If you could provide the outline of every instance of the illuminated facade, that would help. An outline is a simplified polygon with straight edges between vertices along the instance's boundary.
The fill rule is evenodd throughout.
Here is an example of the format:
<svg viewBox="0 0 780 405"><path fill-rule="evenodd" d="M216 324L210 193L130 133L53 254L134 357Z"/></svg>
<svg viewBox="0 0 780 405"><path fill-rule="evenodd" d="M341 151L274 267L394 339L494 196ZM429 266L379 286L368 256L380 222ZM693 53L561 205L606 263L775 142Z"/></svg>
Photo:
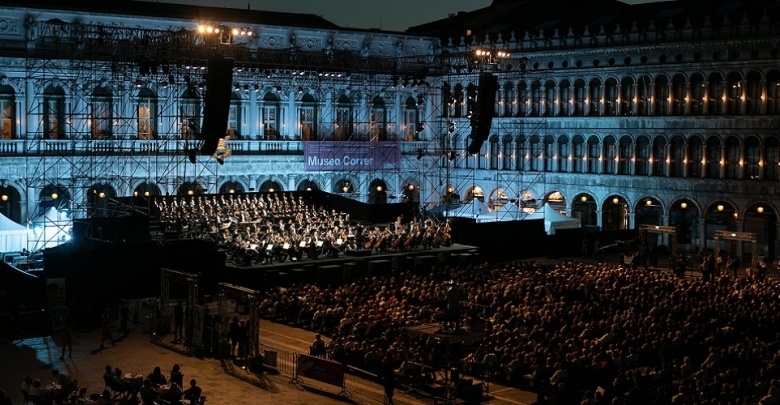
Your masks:
<svg viewBox="0 0 780 405"><path fill-rule="evenodd" d="M713 1L704 11L691 1L631 6L589 0L563 15L519 13L522 1L495 1L491 9L503 8L493 20L482 18L490 9L461 14L400 33L341 29L315 16L134 2L111 10L62 10L38 5L0 6L0 41L4 50L0 62L0 151L6 164L1 167L3 213L21 223L56 205L76 218L115 214L114 196L320 189L373 203L412 201L428 206L477 197L493 209L512 202L532 211L546 201L562 212L605 230L632 229L644 224L677 226L679 241L693 250L712 246L715 230L751 232L758 236L757 253L776 257L778 203L773 194L780 181L780 68L780 45L774 11L749 3ZM200 143L206 58L214 53L236 58L225 146L233 152L223 165L205 155L190 163L186 154ZM490 134L477 154L467 154L481 72L499 76ZM328 157L342 157L346 151L394 146L398 153L373 166L332 169L310 166L313 144L331 141Z"/></svg>

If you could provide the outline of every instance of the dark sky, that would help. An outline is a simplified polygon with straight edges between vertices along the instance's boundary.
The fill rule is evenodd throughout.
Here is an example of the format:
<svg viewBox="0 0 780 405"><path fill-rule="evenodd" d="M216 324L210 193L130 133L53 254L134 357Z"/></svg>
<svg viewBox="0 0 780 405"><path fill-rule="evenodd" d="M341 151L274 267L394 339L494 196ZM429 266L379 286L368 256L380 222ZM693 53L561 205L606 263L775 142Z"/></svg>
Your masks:
<svg viewBox="0 0 780 405"><path fill-rule="evenodd" d="M377 28L390 31L404 31L410 27L445 18L459 11L472 11L489 6L492 0L157 0L162 2L245 9L289 12L313 14L318 15L342 27L364 29ZM627 3L635 3L650 2L659 0L622 0Z"/></svg>

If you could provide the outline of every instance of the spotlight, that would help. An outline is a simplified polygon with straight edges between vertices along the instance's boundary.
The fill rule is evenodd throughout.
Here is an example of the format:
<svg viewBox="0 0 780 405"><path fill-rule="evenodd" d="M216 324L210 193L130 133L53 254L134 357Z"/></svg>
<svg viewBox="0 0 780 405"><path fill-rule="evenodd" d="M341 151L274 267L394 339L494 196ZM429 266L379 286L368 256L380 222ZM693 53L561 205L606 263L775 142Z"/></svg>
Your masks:
<svg viewBox="0 0 780 405"><path fill-rule="evenodd" d="M455 151L450 151L448 159L451 161L454 161L456 157L456 155Z"/></svg>
<svg viewBox="0 0 780 405"><path fill-rule="evenodd" d="M221 157L217 157L216 159L219 164L222 165L224 164L224 160L223 157L219 156Z"/></svg>
<svg viewBox="0 0 780 405"><path fill-rule="evenodd" d="M188 152L188 158L191 163L195 164L196 162L196 154L195 150L192 150Z"/></svg>
<svg viewBox="0 0 780 405"><path fill-rule="evenodd" d="M418 152L416 159L419 160L420 160L424 157L425 153L423 149L419 149Z"/></svg>

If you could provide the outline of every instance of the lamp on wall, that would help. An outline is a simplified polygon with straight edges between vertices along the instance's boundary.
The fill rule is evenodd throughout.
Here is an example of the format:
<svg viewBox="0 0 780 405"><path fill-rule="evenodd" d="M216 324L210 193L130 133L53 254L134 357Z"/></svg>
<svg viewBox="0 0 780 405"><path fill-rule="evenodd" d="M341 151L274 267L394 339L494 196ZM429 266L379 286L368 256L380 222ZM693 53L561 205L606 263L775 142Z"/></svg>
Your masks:
<svg viewBox="0 0 780 405"><path fill-rule="evenodd" d="M722 205L718 205L717 208L718 211L721 212L724 210L724 206Z"/></svg>
<svg viewBox="0 0 780 405"><path fill-rule="evenodd" d="M680 206L682 209L686 209L687 208L687 204L686 202L682 202L680 205Z"/></svg>

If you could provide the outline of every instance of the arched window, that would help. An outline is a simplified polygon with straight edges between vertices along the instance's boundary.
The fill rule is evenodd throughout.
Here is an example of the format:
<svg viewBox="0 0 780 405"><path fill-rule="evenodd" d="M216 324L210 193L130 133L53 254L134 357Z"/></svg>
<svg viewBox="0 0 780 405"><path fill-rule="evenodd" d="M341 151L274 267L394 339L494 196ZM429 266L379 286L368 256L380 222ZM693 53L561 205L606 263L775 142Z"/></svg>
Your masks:
<svg viewBox="0 0 780 405"><path fill-rule="evenodd" d="M3 139L13 139L15 136L15 90L9 85L0 84L0 136Z"/></svg>
<svg viewBox="0 0 780 405"><path fill-rule="evenodd" d="M775 115L780 113L780 71L776 70L773 70L768 73L766 80L766 114Z"/></svg>
<svg viewBox="0 0 780 405"><path fill-rule="evenodd" d="M513 146L512 137L507 135L502 138L502 170L512 170L512 158L514 154Z"/></svg>
<svg viewBox="0 0 780 405"><path fill-rule="evenodd" d="M661 136L659 136L654 139L653 144L652 169L652 175L657 176L666 176L667 154L667 142L665 138Z"/></svg>
<svg viewBox="0 0 780 405"><path fill-rule="evenodd" d="M588 140L587 173L598 174L599 172L601 162L600 159L600 144L598 136L591 136Z"/></svg>
<svg viewBox="0 0 780 405"><path fill-rule="evenodd" d="M651 113L652 98L653 90L652 92L653 86L652 79L648 75L644 75L639 78L637 84L637 115L642 116L649 116Z"/></svg>
<svg viewBox="0 0 780 405"><path fill-rule="evenodd" d="M346 140L350 138L353 129L353 119L352 104L350 99L346 94L342 94L338 99L336 107L336 120L335 124L336 140Z"/></svg>
<svg viewBox="0 0 780 405"><path fill-rule="evenodd" d="M529 93L526 81L522 81L518 83L518 111L517 113L519 117L523 117L528 116L529 112L529 103L530 105Z"/></svg>
<svg viewBox="0 0 780 405"><path fill-rule="evenodd" d="M555 84L552 80L548 80L545 84L544 110L544 116L555 116L556 95L556 91Z"/></svg>
<svg viewBox="0 0 780 405"><path fill-rule="evenodd" d="M571 155L569 139L567 136L563 135L558 138L558 172L569 172L571 165Z"/></svg>
<svg viewBox="0 0 780 405"><path fill-rule="evenodd" d="M718 73L713 73L709 76L708 85L709 92L708 97L709 102L708 109L708 115L719 115L723 114L723 101L725 96L723 90L723 77Z"/></svg>
<svg viewBox="0 0 780 405"><path fill-rule="evenodd" d="M444 112L442 117L452 117L453 115L451 108L453 104L453 97L449 83L444 83L441 90L441 107L440 111Z"/></svg>
<svg viewBox="0 0 780 405"><path fill-rule="evenodd" d="M137 135L139 140L150 140L155 138L157 134L157 128L158 100L156 95L151 89L144 87L139 90L137 98Z"/></svg>
<svg viewBox="0 0 780 405"><path fill-rule="evenodd" d="M578 79L574 85L574 116L585 116L585 111L587 95L587 90L585 81L582 79Z"/></svg>
<svg viewBox="0 0 780 405"><path fill-rule="evenodd" d="M631 77L625 77L621 82L621 96L620 100L621 104L621 109L620 114L623 116L628 116L635 115L635 100L636 90L633 78Z"/></svg>
<svg viewBox="0 0 780 405"><path fill-rule="evenodd" d="M498 169L498 165L500 158L500 154L499 139L497 135L492 135L489 140L490 148L490 154L489 158L490 158L489 168L493 170Z"/></svg>
<svg viewBox="0 0 780 405"><path fill-rule="evenodd" d="M516 165L515 169L518 171L523 172L527 170L526 163L528 159L528 152L526 144L527 140L525 136L521 134L517 137L516 146L515 159Z"/></svg>
<svg viewBox="0 0 780 405"><path fill-rule="evenodd" d="M542 87L541 82L537 80L532 83L531 90L531 97L530 116L540 116L540 110L542 106Z"/></svg>
<svg viewBox="0 0 780 405"><path fill-rule="evenodd" d="M761 104L762 82L760 73L756 71L752 71L748 73L746 80L746 89L745 93L746 99L746 115L757 115L761 114Z"/></svg>
<svg viewBox="0 0 780 405"><path fill-rule="evenodd" d="M181 136L184 140L194 139L195 135L200 133L200 119L201 115L200 102L200 96L198 92L194 87L190 87L182 94L180 102L180 120L182 129Z"/></svg>
<svg viewBox="0 0 780 405"><path fill-rule="evenodd" d="M725 144L724 156L725 176L726 179L739 179L740 171L740 150L741 148L740 141L736 136L727 137Z"/></svg>
<svg viewBox="0 0 780 405"><path fill-rule="evenodd" d="M669 158L670 162L669 173L670 177L684 177L685 159L685 141L683 137L678 135L673 137L670 144L670 156Z"/></svg>
<svg viewBox="0 0 780 405"><path fill-rule="evenodd" d="M385 102L379 95L373 98L369 116L369 124L371 141L382 141L386 140L386 113Z"/></svg>
<svg viewBox="0 0 780 405"><path fill-rule="evenodd" d="M650 174L651 160L651 154L650 139L645 135L638 137L636 143L635 174L645 176Z"/></svg>
<svg viewBox="0 0 780 405"><path fill-rule="evenodd" d="M601 81L597 78L593 78L589 84L589 116L600 116L602 113L602 92Z"/></svg>
<svg viewBox="0 0 780 405"><path fill-rule="evenodd" d="M541 171L540 163L540 159L542 152L542 148L543 146L540 137L537 135L532 135L529 140L528 171Z"/></svg>
<svg viewBox="0 0 780 405"><path fill-rule="evenodd" d="M678 74L673 77L672 84L672 89L671 93L672 101L671 100L672 108L672 115L685 115L686 105L686 78L682 74Z"/></svg>
<svg viewBox="0 0 780 405"><path fill-rule="evenodd" d="M403 126L404 124L404 139L407 141L413 141L417 139L417 134L424 130L424 123L420 118L417 104L414 97L408 97L405 102L403 115L404 119Z"/></svg>
<svg viewBox="0 0 780 405"><path fill-rule="evenodd" d="M43 105L42 108L44 116L44 130L43 137L46 139L61 139L65 137L65 92L61 86L51 84L44 89Z"/></svg>
<svg viewBox="0 0 780 405"><path fill-rule="evenodd" d="M453 113L452 117L463 117L464 96L462 84L458 83L455 87L454 96L453 95L452 105Z"/></svg>
<svg viewBox="0 0 780 405"><path fill-rule="evenodd" d="M503 88L503 107L502 116L506 117L510 117L514 116L515 98L514 90L514 86L512 82L506 82Z"/></svg>
<svg viewBox="0 0 780 405"><path fill-rule="evenodd" d="M737 72L733 72L728 75L727 85L727 109L726 114L731 115L738 115L742 114L742 99L744 94L741 75Z"/></svg>
<svg viewBox="0 0 780 405"><path fill-rule="evenodd" d="M316 100L312 95L307 93L302 96L299 108L299 137L304 141L317 140L316 112ZM416 105L413 98L412 103Z"/></svg>
<svg viewBox="0 0 780 405"><path fill-rule="evenodd" d="M776 136L768 136L765 141L765 151L764 178L765 180L776 181L780 180L780 165L774 162L780 162L780 139Z"/></svg>
<svg viewBox="0 0 780 405"><path fill-rule="evenodd" d="M559 95L560 93L559 102L559 109L558 116L569 116L571 113L571 86L569 80L563 80L559 86Z"/></svg>
<svg viewBox="0 0 780 405"><path fill-rule="evenodd" d="M585 165L586 159L586 152L585 142L583 136L578 135L573 138L572 146L573 144L573 151L572 168L573 172L578 173L583 173Z"/></svg>
<svg viewBox="0 0 780 405"><path fill-rule="evenodd" d="M618 160L619 158L618 174L625 175L631 175L632 160L633 156L632 151L633 146L631 136L622 136L620 139L619 145Z"/></svg>
<svg viewBox="0 0 780 405"><path fill-rule="evenodd" d="M609 78L605 83L604 96L605 100L604 111L604 116L616 116L618 113L618 86L616 78Z"/></svg>
<svg viewBox="0 0 780 405"><path fill-rule="evenodd" d="M232 92L231 95L228 113L228 118L226 131L226 135L230 136L233 139L239 139L242 134L241 128L242 126L242 100L240 95L236 92Z"/></svg>
<svg viewBox="0 0 780 405"><path fill-rule="evenodd" d="M260 117L262 117L263 138L267 140L273 140L278 139L280 135L279 124L281 120L280 113L281 107L280 99L278 95L271 91L264 94L262 105L259 108Z"/></svg>
<svg viewBox="0 0 780 405"><path fill-rule="evenodd" d="M758 138L754 136L750 136L745 141L744 165L745 175L745 179L751 179L756 180L760 179L761 144Z"/></svg>
<svg viewBox="0 0 780 405"><path fill-rule="evenodd" d="M551 172L555 171L556 149L557 146L554 139L552 135L548 135L544 137L544 165L543 170L546 172Z"/></svg>
<svg viewBox="0 0 780 405"><path fill-rule="evenodd" d="M704 81L704 76L699 73L691 75L690 84L690 91L691 95L690 104L690 115L700 116L704 114L706 88Z"/></svg>
<svg viewBox="0 0 780 405"><path fill-rule="evenodd" d="M692 178L701 178L703 167L702 162L704 159L704 147L701 137L695 136L688 139L687 177Z"/></svg>
<svg viewBox="0 0 780 405"><path fill-rule="evenodd" d="M616 172L618 151L617 150L617 145L615 137L611 135L604 137L603 144L603 173L608 174L615 174Z"/></svg>
<svg viewBox="0 0 780 405"><path fill-rule="evenodd" d="M669 89L669 85L667 77L663 75L658 75L655 80L654 93L654 115L659 116L664 116L669 115L669 104L670 100Z"/></svg>
<svg viewBox="0 0 780 405"><path fill-rule="evenodd" d="M113 109L113 101L111 89L104 83L94 89L92 93L91 108L91 134L93 139L109 139L112 135Z"/></svg>
<svg viewBox="0 0 780 405"><path fill-rule="evenodd" d="M721 161L721 143L719 138L712 136L707 139L706 146L706 177L712 179L718 179L722 176L720 175Z"/></svg>

